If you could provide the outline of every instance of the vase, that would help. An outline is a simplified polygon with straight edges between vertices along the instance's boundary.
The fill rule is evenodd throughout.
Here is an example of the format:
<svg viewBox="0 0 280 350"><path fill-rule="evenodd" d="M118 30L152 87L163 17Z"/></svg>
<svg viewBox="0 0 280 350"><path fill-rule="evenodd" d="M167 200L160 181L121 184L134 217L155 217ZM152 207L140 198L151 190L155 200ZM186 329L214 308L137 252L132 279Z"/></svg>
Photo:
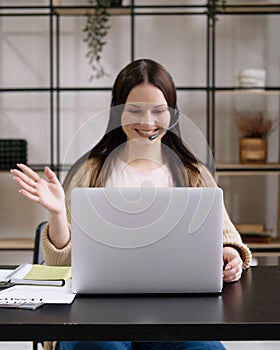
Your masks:
<svg viewBox="0 0 280 350"><path fill-rule="evenodd" d="M243 163L266 163L267 159L267 139L265 138L241 138L240 141L239 146L239 150L240 162Z"/></svg>

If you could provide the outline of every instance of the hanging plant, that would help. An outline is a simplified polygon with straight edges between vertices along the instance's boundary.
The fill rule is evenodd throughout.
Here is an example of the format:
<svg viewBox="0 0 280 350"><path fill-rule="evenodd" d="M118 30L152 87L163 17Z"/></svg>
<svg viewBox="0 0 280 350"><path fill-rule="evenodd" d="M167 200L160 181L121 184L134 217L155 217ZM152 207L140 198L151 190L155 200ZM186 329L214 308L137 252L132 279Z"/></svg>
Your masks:
<svg viewBox="0 0 280 350"><path fill-rule="evenodd" d="M220 11L225 11L226 7L226 0L209 0L208 3L208 8L207 13L209 17L210 21L210 26L214 28L215 28L216 24L217 20L218 22L217 12Z"/></svg>
<svg viewBox="0 0 280 350"><path fill-rule="evenodd" d="M88 0L89 5L93 7L95 11L88 11L86 14L86 23L83 29L85 36L83 40L87 45L87 50L86 57L93 72L91 75L89 80L100 79L108 75L105 70L101 62L102 54L103 49L106 44L105 38L107 35L110 28L109 20L110 18L110 14L108 10L110 7L119 6L121 2L117 0Z"/></svg>

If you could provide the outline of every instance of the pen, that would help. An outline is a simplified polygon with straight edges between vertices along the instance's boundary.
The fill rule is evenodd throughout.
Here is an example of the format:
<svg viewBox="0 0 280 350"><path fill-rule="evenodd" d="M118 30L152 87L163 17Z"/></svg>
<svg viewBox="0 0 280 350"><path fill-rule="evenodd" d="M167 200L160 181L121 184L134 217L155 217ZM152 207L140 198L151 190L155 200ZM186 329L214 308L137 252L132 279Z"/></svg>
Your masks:
<svg viewBox="0 0 280 350"><path fill-rule="evenodd" d="M10 281L13 276L19 271L25 267L25 266L29 264L26 263L24 263L20 265L9 274L5 277L5 279L0 281L0 285L2 283L6 283Z"/></svg>
<svg viewBox="0 0 280 350"><path fill-rule="evenodd" d="M0 283L0 291L4 290L5 289L10 288L14 286L14 284L10 283Z"/></svg>

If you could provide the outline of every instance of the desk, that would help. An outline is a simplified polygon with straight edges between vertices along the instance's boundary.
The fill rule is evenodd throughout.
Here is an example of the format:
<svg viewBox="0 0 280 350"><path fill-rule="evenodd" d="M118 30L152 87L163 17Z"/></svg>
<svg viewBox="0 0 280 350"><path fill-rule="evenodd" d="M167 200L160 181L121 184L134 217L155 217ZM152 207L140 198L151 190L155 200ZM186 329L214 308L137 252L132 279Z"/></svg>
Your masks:
<svg viewBox="0 0 280 350"><path fill-rule="evenodd" d="M0 309L0 341L82 340L122 340L145 341L208 340L280 340L280 266L262 266L251 268L245 272L239 282L232 284L226 284L221 296L186 296L182 295L170 296L121 296L77 297L71 305L47 305L35 311L8 309Z"/></svg>

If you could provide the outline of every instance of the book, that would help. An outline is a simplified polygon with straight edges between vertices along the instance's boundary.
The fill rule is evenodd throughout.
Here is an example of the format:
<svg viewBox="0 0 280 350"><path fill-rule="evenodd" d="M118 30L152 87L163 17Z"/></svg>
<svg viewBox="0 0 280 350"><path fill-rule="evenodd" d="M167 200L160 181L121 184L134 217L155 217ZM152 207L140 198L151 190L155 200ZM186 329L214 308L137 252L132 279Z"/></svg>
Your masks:
<svg viewBox="0 0 280 350"><path fill-rule="evenodd" d="M264 225L262 224L237 224L235 225L236 229L242 234L243 232L244 234L253 233L257 234L258 233L262 233L265 229Z"/></svg>
<svg viewBox="0 0 280 350"><path fill-rule="evenodd" d="M13 285L3 284L8 287L5 289L0 290L0 308L18 308L22 309L35 310L42 306L46 304L70 304L74 299L76 295L72 290L71 279L62 287L53 286L35 285ZM15 271L12 270L0 269L0 280L4 280Z"/></svg>
<svg viewBox="0 0 280 350"><path fill-rule="evenodd" d="M270 243L272 240L272 234L273 230L271 229L267 229L264 224L237 224L235 225L241 236L244 243Z"/></svg>
<svg viewBox="0 0 280 350"><path fill-rule="evenodd" d="M70 280L71 276L71 267L67 266L50 266L44 265L23 263L9 274L5 278L4 280L0 280L0 283L8 283L14 285L30 285L53 286L63 286Z"/></svg>
<svg viewBox="0 0 280 350"><path fill-rule="evenodd" d="M250 233L252 234L241 234L242 240L245 243L271 243L272 239L272 237L267 234L254 234Z"/></svg>

